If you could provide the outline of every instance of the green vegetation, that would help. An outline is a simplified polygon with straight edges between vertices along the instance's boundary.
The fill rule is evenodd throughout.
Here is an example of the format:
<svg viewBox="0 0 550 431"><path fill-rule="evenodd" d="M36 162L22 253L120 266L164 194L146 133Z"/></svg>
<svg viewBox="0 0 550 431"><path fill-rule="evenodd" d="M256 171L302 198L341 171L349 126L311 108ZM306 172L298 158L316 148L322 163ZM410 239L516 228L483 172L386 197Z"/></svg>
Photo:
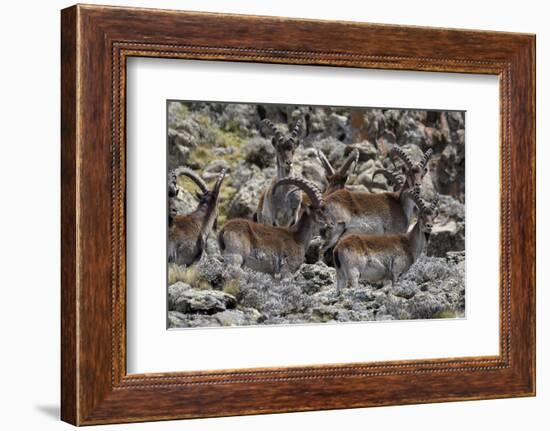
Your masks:
<svg viewBox="0 0 550 431"><path fill-rule="evenodd" d="M434 314L432 318L437 319L449 319L458 317L457 313L454 311L446 308L435 314Z"/></svg>

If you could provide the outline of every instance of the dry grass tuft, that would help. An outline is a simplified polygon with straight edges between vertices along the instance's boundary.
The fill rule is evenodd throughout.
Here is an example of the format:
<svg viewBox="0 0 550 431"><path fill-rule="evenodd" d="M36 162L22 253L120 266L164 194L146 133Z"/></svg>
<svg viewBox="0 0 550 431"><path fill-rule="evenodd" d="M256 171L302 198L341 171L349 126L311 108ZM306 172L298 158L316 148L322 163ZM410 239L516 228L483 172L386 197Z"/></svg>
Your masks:
<svg viewBox="0 0 550 431"><path fill-rule="evenodd" d="M223 289L224 292L233 296L236 297L238 296L241 290L240 281L239 279L233 279L228 281L224 284Z"/></svg>

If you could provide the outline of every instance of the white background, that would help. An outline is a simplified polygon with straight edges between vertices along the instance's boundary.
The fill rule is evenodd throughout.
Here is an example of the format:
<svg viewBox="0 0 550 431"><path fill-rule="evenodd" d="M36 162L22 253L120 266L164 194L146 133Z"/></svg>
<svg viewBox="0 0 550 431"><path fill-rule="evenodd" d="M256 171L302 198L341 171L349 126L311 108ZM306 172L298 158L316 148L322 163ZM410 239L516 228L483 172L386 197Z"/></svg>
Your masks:
<svg viewBox="0 0 550 431"><path fill-rule="evenodd" d="M3 429L33 429L50 430L71 428L57 420L59 405L59 58L59 9L71 3L63 1L4 2L0 19L2 58L0 86L1 128L0 184L1 196L0 227L0 283L2 295L0 310L2 345L0 394L3 407L0 422ZM550 32L544 2L534 0L487 2L464 0L457 2L395 0L390 3L376 3L342 0L335 2L303 2L280 0L250 2L233 0L228 1L200 0L194 1L140 0L109 2L102 3L180 9L366 21L387 23L532 32L537 32L537 106L538 168L538 306L538 397L531 398L319 412L99 427L107 429L186 430L256 430L303 429L330 430L348 428L427 430L464 430L486 428L503 430L546 429L550 421L549 324L548 313L550 298L544 288L550 274L543 264L548 261L550 230L542 221L550 216L549 171L541 168L550 162L550 152L543 142L548 141L549 125L540 119L550 118L549 70Z"/></svg>
<svg viewBox="0 0 550 431"><path fill-rule="evenodd" d="M383 71L346 68L207 62L183 60L140 58L128 62L128 119L127 169L128 179L127 217L128 277L128 372L132 373L359 362L470 356L498 355L499 299L499 225L493 221L499 218L499 85L497 76L395 71ZM455 319L303 325L281 325L259 328L254 327L165 330L166 308L166 210L165 199L166 177L166 99L185 99L224 101L290 103L362 106L412 107L430 109L453 109L466 111L466 223L466 319Z"/></svg>

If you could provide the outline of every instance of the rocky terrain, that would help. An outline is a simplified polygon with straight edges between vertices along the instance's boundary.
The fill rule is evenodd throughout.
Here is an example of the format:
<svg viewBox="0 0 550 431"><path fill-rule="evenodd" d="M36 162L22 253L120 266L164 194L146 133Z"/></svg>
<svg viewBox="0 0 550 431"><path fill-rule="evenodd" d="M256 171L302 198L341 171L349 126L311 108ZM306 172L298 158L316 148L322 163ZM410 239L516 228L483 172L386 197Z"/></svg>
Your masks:
<svg viewBox="0 0 550 431"><path fill-rule="evenodd" d="M229 171L220 194L218 226L235 217L251 217L256 207L260 193L275 173L275 152L259 123L265 117L280 125L293 124L300 118L306 124L306 133L294 157L294 172L325 187L324 172L315 152L320 148L336 168L355 147L360 151L359 163L348 183L350 188L378 192L392 189L383 176L378 176L371 182L372 173L378 168L391 166L388 153L394 145L400 146L417 161L429 147L434 150L422 187L424 198L431 199L436 193L440 198L440 215L436 220L426 255L421 258L393 285L378 287L362 284L358 290L348 289L338 298L335 291L335 270L319 261L313 251L292 278L280 279L246 269L237 277L225 279L222 275L224 265L213 233L208 241L207 253L198 264L185 269L169 262L168 313L169 328L184 327L333 322L400 319L452 318L464 316L464 239L465 235L464 190L465 149L464 113L383 109L361 109L238 104L170 102L168 109L168 169L183 165L195 169L209 184L223 168ZM196 208L195 185L180 177L176 205L178 213L185 214Z"/></svg>

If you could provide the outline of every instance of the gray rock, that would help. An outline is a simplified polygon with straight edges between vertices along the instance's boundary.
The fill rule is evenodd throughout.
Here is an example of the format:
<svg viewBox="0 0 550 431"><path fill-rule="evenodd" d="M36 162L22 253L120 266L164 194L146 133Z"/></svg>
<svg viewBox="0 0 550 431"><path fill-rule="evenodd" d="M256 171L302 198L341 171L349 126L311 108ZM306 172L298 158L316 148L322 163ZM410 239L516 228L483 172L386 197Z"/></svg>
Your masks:
<svg viewBox="0 0 550 431"><path fill-rule="evenodd" d="M233 296L223 292L214 290L204 290L194 289L182 282L177 282L168 287L168 292L169 302L168 300L169 309L185 313L190 313L213 314L236 306L236 300Z"/></svg>
<svg viewBox="0 0 550 431"><path fill-rule="evenodd" d="M295 279L301 285L304 292L308 294L318 292L323 288L332 285L335 279L335 269L327 266L324 262L318 262L314 264L302 264Z"/></svg>
<svg viewBox="0 0 550 431"><path fill-rule="evenodd" d="M180 215L184 215L188 214L192 212L196 209L198 205L198 201L194 194L188 191L178 187L178 192L176 196L172 201L171 204L176 213Z"/></svg>
<svg viewBox="0 0 550 431"><path fill-rule="evenodd" d="M255 137L248 141L248 143L243 148L244 157L247 163L253 164L263 169L269 166L274 166L276 162L276 155L275 150L269 139L259 137Z"/></svg>
<svg viewBox="0 0 550 431"><path fill-rule="evenodd" d="M242 310L225 310L225 311L216 313L213 317L218 321L221 326L234 326L253 325L258 323L262 317L260 313L256 310L252 308L246 308Z"/></svg>
<svg viewBox="0 0 550 431"><path fill-rule="evenodd" d="M221 289L226 280L222 275L225 269L225 265L220 256L217 240L213 234L211 239L213 244L209 246L213 249L213 253L206 255L200 260L197 265L201 278L202 279L207 281L214 289Z"/></svg>
<svg viewBox="0 0 550 431"><path fill-rule="evenodd" d="M344 154L346 145L337 139L331 136L329 136L315 141L314 144L315 148L321 150L325 155L325 156L329 157L329 161L333 161L329 156L332 152L336 150L340 150L342 155Z"/></svg>
<svg viewBox="0 0 550 431"><path fill-rule="evenodd" d="M238 134L242 136L246 136L251 134L251 128L255 129L259 119L256 107L255 105L247 104L228 104L223 106L223 110L222 113L217 120L217 122L222 130Z"/></svg>
<svg viewBox="0 0 550 431"><path fill-rule="evenodd" d="M268 184L268 180L264 177L255 175L239 188L230 203L228 208L227 213L230 218L242 217L246 218L250 218L256 210L261 193Z"/></svg>
<svg viewBox="0 0 550 431"><path fill-rule="evenodd" d="M192 289L190 285L180 281L173 284L168 287L168 309L174 310L176 301L178 297L182 295L186 292Z"/></svg>
<svg viewBox="0 0 550 431"><path fill-rule="evenodd" d="M207 181L218 177L222 170L224 169L229 172L229 163L225 160L221 159L217 159L212 161L204 168L203 173L203 179Z"/></svg>
<svg viewBox="0 0 550 431"><path fill-rule="evenodd" d="M328 130L330 135L343 142L347 142L351 137L350 129L349 120L347 116L337 114L333 112L330 115L328 119Z"/></svg>
<svg viewBox="0 0 550 431"><path fill-rule="evenodd" d="M173 329L180 328L214 327L221 326L220 322L215 317L210 315L196 314L187 314L175 311L168 311L168 327Z"/></svg>
<svg viewBox="0 0 550 431"><path fill-rule="evenodd" d="M359 152L359 161L363 162L368 160L375 159L378 154L377 148L371 143L366 140L358 143L350 144L345 151L345 156L349 155L356 148Z"/></svg>

